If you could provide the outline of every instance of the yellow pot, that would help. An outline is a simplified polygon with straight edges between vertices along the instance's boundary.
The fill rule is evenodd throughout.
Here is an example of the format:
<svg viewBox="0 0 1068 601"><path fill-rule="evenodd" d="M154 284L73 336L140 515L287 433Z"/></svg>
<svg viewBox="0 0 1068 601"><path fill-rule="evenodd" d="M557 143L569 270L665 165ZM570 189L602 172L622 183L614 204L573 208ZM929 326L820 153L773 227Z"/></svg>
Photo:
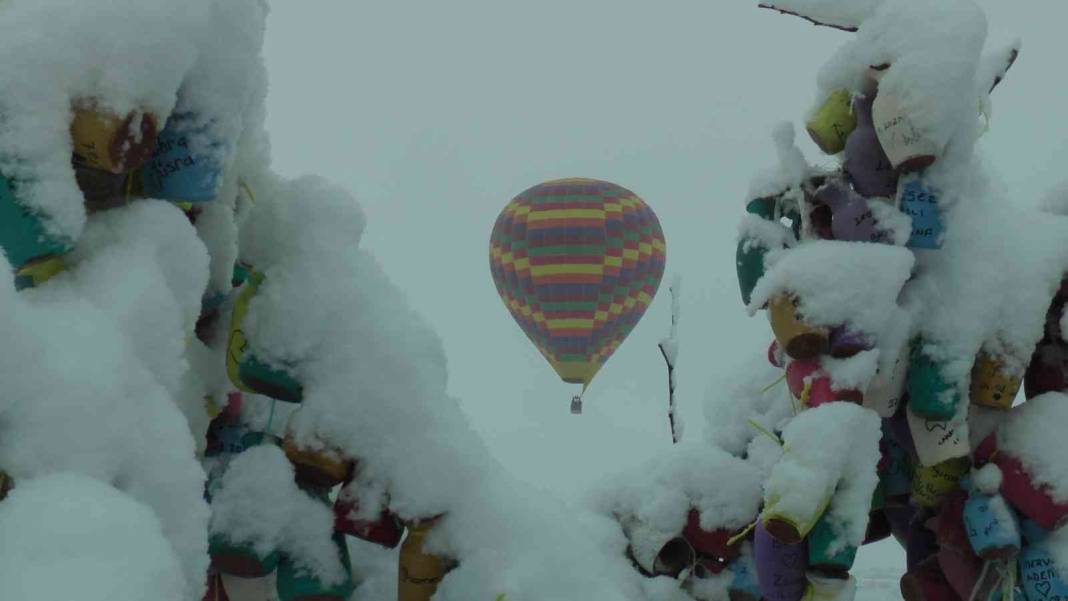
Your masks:
<svg viewBox="0 0 1068 601"><path fill-rule="evenodd" d="M430 553L424 550L425 539L439 518L432 518L428 520L420 520L408 524L408 534L401 547L399 557L398 601L429 601L436 591L439 584L448 570L449 564L445 558Z"/></svg>
<svg viewBox="0 0 1068 601"><path fill-rule="evenodd" d="M843 151L848 137L857 126L857 121L852 109L852 100L850 92L844 89L840 89L831 93L806 124L806 129L817 146L827 154L836 154Z"/></svg>
<svg viewBox="0 0 1068 601"><path fill-rule="evenodd" d="M351 472L352 462L336 451L325 449L302 448L287 434L283 442L283 449L287 457L295 467L297 481L319 488L331 488L345 481Z"/></svg>
<svg viewBox="0 0 1068 601"><path fill-rule="evenodd" d="M973 404L994 409L1006 410L1011 408L1022 383L1022 374L1014 373L1006 367L1004 361L981 350L977 357L971 373L970 398Z"/></svg>
<svg viewBox="0 0 1068 601"><path fill-rule="evenodd" d="M88 107L75 109L70 129L74 153L85 166L117 173L124 173L137 168L151 156L157 144L158 127L156 117L150 113L134 110L123 118L112 113Z"/></svg>
<svg viewBox="0 0 1068 601"><path fill-rule="evenodd" d="M947 496L959 487L959 482L970 469L971 461L969 457L957 457L932 466L918 466L914 473L912 491L911 495L914 502L922 507L934 508L939 506Z"/></svg>
<svg viewBox="0 0 1068 601"><path fill-rule="evenodd" d="M772 298L768 304L768 315L772 330L781 348L794 359L810 359L826 353L829 348L829 328L810 325L804 321L798 310L799 301L797 297L789 294L781 294Z"/></svg>

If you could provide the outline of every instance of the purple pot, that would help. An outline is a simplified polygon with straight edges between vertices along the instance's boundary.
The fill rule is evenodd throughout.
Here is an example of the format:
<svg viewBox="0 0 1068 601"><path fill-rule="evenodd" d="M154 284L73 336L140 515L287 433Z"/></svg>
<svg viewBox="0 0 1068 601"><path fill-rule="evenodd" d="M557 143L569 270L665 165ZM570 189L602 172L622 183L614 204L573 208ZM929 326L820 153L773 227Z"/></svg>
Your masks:
<svg viewBox="0 0 1068 601"><path fill-rule="evenodd" d="M907 565L910 570L934 555L939 549L936 533L926 526L930 515L928 511L919 509L910 522L906 540L906 555Z"/></svg>
<svg viewBox="0 0 1068 601"><path fill-rule="evenodd" d="M807 582L805 575L807 567L807 543L803 542L791 545L785 544L778 541L768 533L761 520L757 520L754 537L754 557L760 590L766 601L799 601L803 597Z"/></svg>
<svg viewBox="0 0 1068 601"><path fill-rule="evenodd" d="M857 127L846 141L844 168L849 176L855 190L864 197L892 197L896 195L898 178L898 173L892 166L875 133L872 115L872 104L874 100L874 93L866 97L856 97L853 106L857 119Z"/></svg>
<svg viewBox="0 0 1068 601"><path fill-rule="evenodd" d="M916 455L915 445L909 425L906 413L903 411L892 417L883 420L884 434L892 438L893 442L905 451L910 459L914 459Z"/></svg>
<svg viewBox="0 0 1068 601"><path fill-rule="evenodd" d="M830 233L832 239L843 241L868 242L885 242L889 240L888 234L879 228L873 212L865 198L855 193L844 181L832 179L816 191L813 201L830 209Z"/></svg>
<svg viewBox="0 0 1068 601"><path fill-rule="evenodd" d="M870 339L862 333L851 329L843 325L831 329L829 336L830 352L831 356L837 358L846 358L857 354L862 351L872 349L873 345Z"/></svg>
<svg viewBox="0 0 1068 601"><path fill-rule="evenodd" d="M916 513L916 508L911 505L888 505L882 510L890 524L891 532L895 538L902 547L906 547L911 523Z"/></svg>

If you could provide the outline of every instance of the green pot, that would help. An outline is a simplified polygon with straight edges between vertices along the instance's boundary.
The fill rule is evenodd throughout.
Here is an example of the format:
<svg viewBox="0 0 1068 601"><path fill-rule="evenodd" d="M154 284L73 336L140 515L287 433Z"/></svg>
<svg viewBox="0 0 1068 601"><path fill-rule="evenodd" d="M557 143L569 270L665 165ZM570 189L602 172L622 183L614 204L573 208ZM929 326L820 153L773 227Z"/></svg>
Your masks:
<svg viewBox="0 0 1068 601"><path fill-rule="evenodd" d="M957 387L945 379L942 372L943 364L930 358L922 349L922 342L916 342L912 347L907 379L907 387L909 395L909 408L919 417L931 420L945 421L954 417L961 399L960 393Z"/></svg>
<svg viewBox="0 0 1068 601"><path fill-rule="evenodd" d="M338 551L340 560L345 570L345 576L341 582L330 585L325 584L313 574L305 569L298 567L287 557L283 556L278 566L276 585L279 601L323 601L330 600L345 601L356 587L351 578L351 564L346 544L343 535L335 533L333 540Z"/></svg>
<svg viewBox="0 0 1068 601"><path fill-rule="evenodd" d="M746 305L750 304L752 292L756 284L763 276L765 272L764 262L768 249L755 239L747 238L742 238L738 243L736 258L736 264L740 291L743 301Z"/></svg>
<svg viewBox="0 0 1068 601"><path fill-rule="evenodd" d="M855 561L857 550L856 546L848 545L834 553L829 552L838 537L833 527L829 516L830 512L826 510L808 535L809 567L827 574L844 574L849 572Z"/></svg>
<svg viewBox="0 0 1068 601"><path fill-rule="evenodd" d="M258 272L252 272L235 302L231 322L227 354L227 372L233 384L242 391L258 393L284 402L299 403L303 400L303 385L287 371L267 364L253 354L244 329L244 320L250 300L254 297L265 277Z"/></svg>
<svg viewBox="0 0 1068 601"><path fill-rule="evenodd" d="M266 576L275 570L279 564L279 553L274 550L264 556L256 552L249 543L236 543L219 534L212 534L209 540L209 554L211 558L213 567L220 573L243 578L256 578Z"/></svg>
<svg viewBox="0 0 1068 601"><path fill-rule="evenodd" d="M12 182L0 174L0 244L13 268L19 270L31 263L64 254L70 250L69 244L56 238L47 232L39 216L23 206L17 199Z"/></svg>
<svg viewBox="0 0 1068 601"><path fill-rule="evenodd" d="M773 220L777 201L775 196L757 198L752 200L747 203L746 210L749 214L753 214L767 220Z"/></svg>

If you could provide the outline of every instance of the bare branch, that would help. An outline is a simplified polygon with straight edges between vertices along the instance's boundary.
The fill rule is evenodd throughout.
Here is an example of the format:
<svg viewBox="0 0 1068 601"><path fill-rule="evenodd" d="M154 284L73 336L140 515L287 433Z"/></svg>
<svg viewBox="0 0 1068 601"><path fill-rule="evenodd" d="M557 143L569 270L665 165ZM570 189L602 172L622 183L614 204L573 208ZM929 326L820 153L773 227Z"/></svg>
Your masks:
<svg viewBox="0 0 1068 601"><path fill-rule="evenodd" d="M810 22L814 25L831 28L848 32L853 32L857 31L857 27L846 26L823 22L808 16L792 11L781 8L769 3L761 3L757 5L761 8L777 11L782 14L798 17Z"/></svg>

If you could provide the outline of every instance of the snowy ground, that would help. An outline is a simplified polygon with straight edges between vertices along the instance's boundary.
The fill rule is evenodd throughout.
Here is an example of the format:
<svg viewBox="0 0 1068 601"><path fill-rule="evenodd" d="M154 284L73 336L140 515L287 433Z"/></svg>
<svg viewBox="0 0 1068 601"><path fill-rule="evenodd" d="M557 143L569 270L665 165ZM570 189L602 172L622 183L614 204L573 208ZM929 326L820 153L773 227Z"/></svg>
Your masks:
<svg viewBox="0 0 1068 601"><path fill-rule="evenodd" d="M894 539L887 539L878 543L865 547L859 552L854 572L860 584L856 601L895 601L901 598L899 591L899 579L905 568L904 551Z"/></svg>

